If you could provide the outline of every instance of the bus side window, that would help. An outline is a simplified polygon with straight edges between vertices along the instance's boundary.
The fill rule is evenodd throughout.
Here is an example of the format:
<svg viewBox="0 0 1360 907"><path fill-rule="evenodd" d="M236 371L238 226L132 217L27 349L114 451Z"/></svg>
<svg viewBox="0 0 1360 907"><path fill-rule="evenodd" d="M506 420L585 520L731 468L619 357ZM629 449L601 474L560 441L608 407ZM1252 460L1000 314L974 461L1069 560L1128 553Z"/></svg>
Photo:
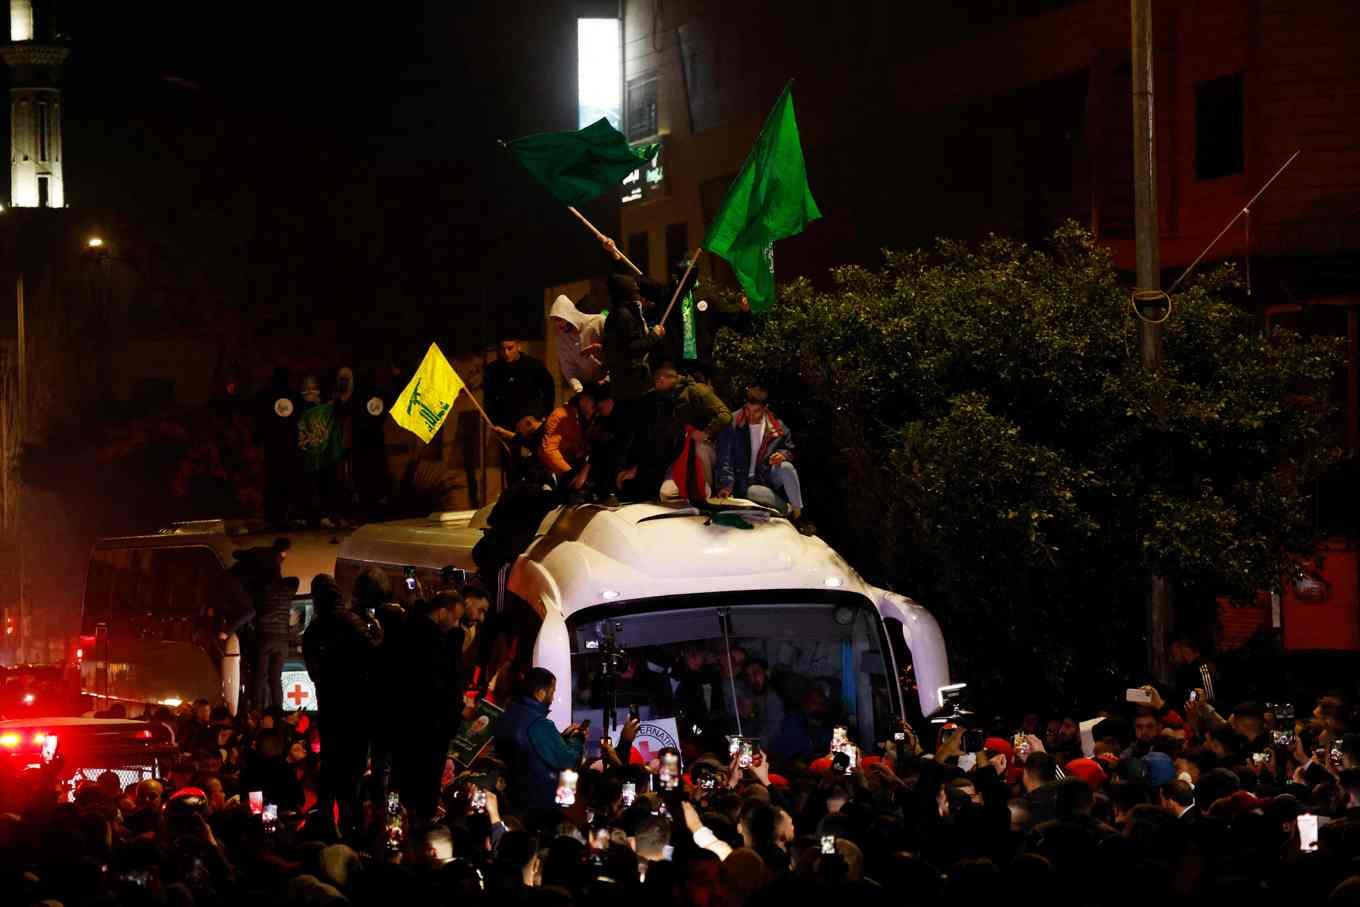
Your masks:
<svg viewBox="0 0 1360 907"><path fill-rule="evenodd" d="M919 698L916 689L912 655L905 641L903 624L895 618L885 616L884 620L890 645L895 659L898 672L898 682L909 721L916 722L921 719Z"/></svg>

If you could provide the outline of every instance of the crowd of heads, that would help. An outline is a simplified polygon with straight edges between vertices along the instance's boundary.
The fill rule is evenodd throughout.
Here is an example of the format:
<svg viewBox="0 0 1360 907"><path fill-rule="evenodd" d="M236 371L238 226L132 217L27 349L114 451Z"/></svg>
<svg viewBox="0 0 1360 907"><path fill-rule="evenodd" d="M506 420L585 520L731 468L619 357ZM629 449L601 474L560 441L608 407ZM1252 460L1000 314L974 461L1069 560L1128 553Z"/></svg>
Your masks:
<svg viewBox="0 0 1360 907"><path fill-rule="evenodd" d="M447 763L437 813L423 822L375 792L359 826L342 834L334 812L317 798L325 753L314 715L298 712L230 713L203 700L141 716L173 730L178 749L152 778L123 778L109 770L73 785L34 768L22 787L10 787L0 824L0 872L15 904L225 904L263 897L268 903L579 903L644 898L685 905L762 905L838 896L869 904L936 904L1061 891L1064 902L1099 905L1261 896L1350 903L1360 888L1360 744L1349 699L1334 693L1293 710L1288 703L1213 704L1198 690L1184 697L1150 686L1089 717L1034 712L1002 720L943 715L944 723L894 722L868 741L837 734L827 752L783 759L759 744L641 754L631 745L639 724L630 719L600 751L563 771L554 807L520 806L521 763L491 746L467 766ZM518 694L546 706L557 695L557 677L532 667L518 681ZM425 614L461 615L461 597L443 591L418 604ZM727 668L758 689L765 666L758 657ZM691 645L683 654L700 670L705 653ZM597 733L572 725L566 736Z"/></svg>

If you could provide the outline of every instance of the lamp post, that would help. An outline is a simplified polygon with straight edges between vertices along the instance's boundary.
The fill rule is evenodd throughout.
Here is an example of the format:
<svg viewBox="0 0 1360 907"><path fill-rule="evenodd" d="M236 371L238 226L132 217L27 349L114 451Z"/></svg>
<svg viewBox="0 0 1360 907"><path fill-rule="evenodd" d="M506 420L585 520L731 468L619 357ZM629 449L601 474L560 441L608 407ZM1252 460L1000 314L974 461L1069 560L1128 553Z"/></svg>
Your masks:
<svg viewBox="0 0 1360 907"><path fill-rule="evenodd" d="M99 393L105 401L112 399L111 376L112 341L109 336L112 325L108 312L110 306L112 290L109 281L110 248L99 234L90 236L86 241L83 254L93 271L89 278L92 315L102 334L96 357L96 382Z"/></svg>

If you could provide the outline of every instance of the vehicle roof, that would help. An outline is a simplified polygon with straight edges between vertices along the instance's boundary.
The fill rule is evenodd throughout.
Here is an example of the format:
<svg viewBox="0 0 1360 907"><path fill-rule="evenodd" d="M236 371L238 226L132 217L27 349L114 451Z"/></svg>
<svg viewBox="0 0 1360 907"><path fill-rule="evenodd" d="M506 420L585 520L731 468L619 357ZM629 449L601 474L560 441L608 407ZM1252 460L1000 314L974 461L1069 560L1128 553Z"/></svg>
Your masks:
<svg viewBox="0 0 1360 907"><path fill-rule="evenodd" d="M432 514L428 517L367 524L355 530L341 544L338 557L363 562L438 569L449 565L471 570L477 569L471 553L474 546L482 537L490 507L477 511L458 511Z"/></svg>
<svg viewBox="0 0 1360 907"><path fill-rule="evenodd" d="M299 579L298 595L308 595L312 578L321 573L334 574L337 553L351 530L333 529L313 529L270 532L257 522L214 520L202 520L173 524L157 533L99 539L95 544L95 550L125 549L129 548L206 546L213 550L227 570L235 564L234 553L251 548L271 546L276 538L288 538L292 544L283 566L283 575Z"/></svg>

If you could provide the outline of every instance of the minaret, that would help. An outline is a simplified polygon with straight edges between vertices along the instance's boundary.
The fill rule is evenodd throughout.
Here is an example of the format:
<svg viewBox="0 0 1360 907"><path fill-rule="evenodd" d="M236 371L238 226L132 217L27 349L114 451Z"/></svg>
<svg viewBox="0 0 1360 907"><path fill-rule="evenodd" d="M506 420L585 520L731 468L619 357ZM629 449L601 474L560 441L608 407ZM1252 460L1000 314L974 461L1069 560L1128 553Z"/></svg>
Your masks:
<svg viewBox="0 0 1360 907"><path fill-rule="evenodd" d="M54 15L55 0L10 0L9 42L0 52L11 69L10 107L11 139L11 207L65 207L62 160L60 69L69 51L61 42Z"/></svg>

